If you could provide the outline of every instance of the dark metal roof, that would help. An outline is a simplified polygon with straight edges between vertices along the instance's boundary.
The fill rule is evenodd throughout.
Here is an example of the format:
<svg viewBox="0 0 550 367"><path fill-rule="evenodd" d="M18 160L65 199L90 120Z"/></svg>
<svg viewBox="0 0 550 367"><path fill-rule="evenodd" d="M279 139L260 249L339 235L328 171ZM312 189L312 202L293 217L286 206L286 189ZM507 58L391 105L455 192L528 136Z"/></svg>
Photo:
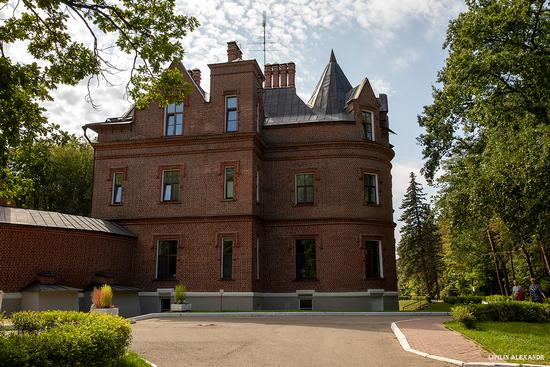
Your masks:
<svg viewBox="0 0 550 367"><path fill-rule="evenodd" d="M71 287L65 285L59 284L49 284L33 283L21 289L21 291L32 292L78 292L82 291L82 289Z"/></svg>
<svg viewBox="0 0 550 367"><path fill-rule="evenodd" d="M326 115L334 115L346 113L345 108L347 100L346 97L352 88L351 84L338 64L332 50L331 51L329 61L320 79L308 104L311 107L319 114Z"/></svg>
<svg viewBox="0 0 550 367"><path fill-rule="evenodd" d="M81 216L71 215L55 212L44 211L16 208L6 207L0 206L0 223L56 228L87 231L101 232L132 237L137 237L123 227L113 222L100 219Z"/></svg>
<svg viewBox="0 0 550 367"><path fill-rule="evenodd" d="M111 289L115 292L140 292L141 290L140 288L115 284L110 284ZM86 291L90 291L94 288L99 288L104 284L100 283L97 283L97 282L92 284L85 288Z"/></svg>

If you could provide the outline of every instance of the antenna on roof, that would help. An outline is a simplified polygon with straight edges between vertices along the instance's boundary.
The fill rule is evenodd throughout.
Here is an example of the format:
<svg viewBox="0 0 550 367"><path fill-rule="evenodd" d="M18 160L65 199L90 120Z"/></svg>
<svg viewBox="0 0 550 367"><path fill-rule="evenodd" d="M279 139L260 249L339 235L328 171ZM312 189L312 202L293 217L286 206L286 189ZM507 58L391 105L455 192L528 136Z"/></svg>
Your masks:
<svg viewBox="0 0 550 367"><path fill-rule="evenodd" d="M269 44L273 44L276 42L268 42L267 39L267 18L266 11L262 11L262 27L263 31L262 42L250 42L249 45L262 45L261 49L249 49L246 51L258 51L263 52L263 64L265 67L267 60L267 51L274 51L277 49L268 49L267 46Z"/></svg>

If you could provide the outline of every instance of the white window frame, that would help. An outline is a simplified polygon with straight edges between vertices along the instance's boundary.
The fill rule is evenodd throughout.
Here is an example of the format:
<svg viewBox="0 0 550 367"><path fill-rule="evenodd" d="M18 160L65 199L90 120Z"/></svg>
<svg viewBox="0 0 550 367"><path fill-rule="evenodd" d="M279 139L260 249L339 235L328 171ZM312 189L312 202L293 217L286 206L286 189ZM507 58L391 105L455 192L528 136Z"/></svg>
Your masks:
<svg viewBox="0 0 550 367"><path fill-rule="evenodd" d="M376 141L375 130L374 118L374 114L373 111L367 110L362 110L363 113L369 113L371 116L371 123L372 139L368 139L364 130L363 128L363 132L365 135L364 139L371 141ZM363 123L365 123L364 121Z"/></svg>
<svg viewBox="0 0 550 367"><path fill-rule="evenodd" d="M239 103L237 95L226 95L224 101L224 132L229 133L234 133L239 131L238 107L238 103ZM236 98L236 106L235 111L237 116L236 123L236 128L234 131L230 131L226 128L228 128L227 122L228 124L227 118L228 114L228 110L227 103L228 98L234 98L232 97Z"/></svg>
<svg viewBox="0 0 550 367"><path fill-rule="evenodd" d="M161 202L174 202L174 200L164 200L164 188L165 190L164 183L164 176L165 172L179 172L180 176L180 181L181 179L181 171L177 169L164 169L166 170L162 170L161 183ZM176 202L181 200L179 197L180 192L179 194L178 192L178 200L176 200ZM178 190L179 188L182 182L178 182Z"/></svg>
<svg viewBox="0 0 550 367"><path fill-rule="evenodd" d="M224 200L234 200L235 198L235 167L233 166L227 166L225 167L224 168ZM232 197L228 197L227 194L227 171L228 169L232 169L233 171L233 193Z"/></svg>
<svg viewBox="0 0 550 367"><path fill-rule="evenodd" d="M261 238L257 237L256 242L256 280L260 280L260 239Z"/></svg>
<svg viewBox="0 0 550 367"><path fill-rule="evenodd" d="M294 187L295 195L295 202L294 200L295 205L306 204L310 205L309 204L313 205L315 202L315 174L312 172L303 172L295 174L295 183ZM298 195L297 176L299 175L312 175L313 177L313 201L310 203L298 203ZM306 195L305 191L303 195Z"/></svg>
<svg viewBox="0 0 550 367"><path fill-rule="evenodd" d="M232 259L230 260L233 260L233 251L235 242L233 237L227 236L222 236L221 239L221 243L220 245L221 249L220 274L220 278L223 279L232 279L233 277L233 267L232 265L231 274L231 278L224 278L224 271L223 273L224 265L224 240L229 239L232 241Z"/></svg>
<svg viewBox="0 0 550 367"><path fill-rule="evenodd" d="M167 104L164 108L163 129L163 137L183 136L184 121L183 116L185 112L185 103L186 102L182 101L183 108L182 117L182 133L180 134L167 135L167 110L168 106ZM176 113L174 123L176 124L177 122ZM174 127L174 131L175 133L175 129Z"/></svg>
<svg viewBox="0 0 550 367"><path fill-rule="evenodd" d="M171 239L173 240L167 239L169 240L163 239L161 240L157 240L156 243L156 258L155 275L155 279L163 279L158 277L158 261L160 246L160 242L163 241L176 241L176 251L179 244L177 240ZM177 262L176 264L176 271L177 269Z"/></svg>
<svg viewBox="0 0 550 367"><path fill-rule="evenodd" d="M364 172L363 177L363 179L364 181L365 180L365 176L368 175L375 176L375 195L376 201L375 199L375 204L369 203L366 202L366 199L364 189L365 183L363 180L363 195L364 196L363 201L368 205L378 205L380 204L379 193L378 174L369 172Z"/></svg>
<svg viewBox="0 0 550 367"><path fill-rule="evenodd" d="M115 190L116 176L117 174L121 174L123 178L122 178L124 181L124 173L122 172L114 172L113 175L112 183L112 187L111 204L114 205L121 205L122 203L123 191L123 187L121 184L121 189L120 202L115 202L115 194L116 196Z"/></svg>
<svg viewBox="0 0 550 367"><path fill-rule="evenodd" d="M260 172L258 169L256 172L256 203L260 203Z"/></svg>

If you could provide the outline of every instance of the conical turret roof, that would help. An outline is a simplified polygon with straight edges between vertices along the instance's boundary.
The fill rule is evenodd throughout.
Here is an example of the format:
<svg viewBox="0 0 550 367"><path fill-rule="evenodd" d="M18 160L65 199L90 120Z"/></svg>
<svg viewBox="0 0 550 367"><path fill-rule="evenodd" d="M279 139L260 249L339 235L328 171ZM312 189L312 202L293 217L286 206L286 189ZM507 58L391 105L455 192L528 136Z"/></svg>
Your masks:
<svg viewBox="0 0 550 367"><path fill-rule="evenodd" d="M329 61L323 72L321 77L308 104L317 113L327 115L332 115L345 113L346 96L352 87L344 73L338 64L335 57L333 50L331 50Z"/></svg>

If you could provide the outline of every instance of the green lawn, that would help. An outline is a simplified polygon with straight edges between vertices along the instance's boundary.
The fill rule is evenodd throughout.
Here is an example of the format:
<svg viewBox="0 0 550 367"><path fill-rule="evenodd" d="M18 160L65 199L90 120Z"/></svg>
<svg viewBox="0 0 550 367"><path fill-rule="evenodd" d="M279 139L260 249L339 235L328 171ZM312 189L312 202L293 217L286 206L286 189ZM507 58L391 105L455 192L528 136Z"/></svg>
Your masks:
<svg viewBox="0 0 550 367"><path fill-rule="evenodd" d="M453 305L447 303L441 302L435 302L437 303L432 303L428 306L418 311L425 312L450 312L451 308Z"/></svg>
<svg viewBox="0 0 550 367"><path fill-rule="evenodd" d="M415 311L415 308L419 307L419 306L427 304L428 302L424 300L399 300L399 311Z"/></svg>
<svg viewBox="0 0 550 367"><path fill-rule="evenodd" d="M118 363L116 367L150 367L150 365L143 359L133 352L127 352L122 360Z"/></svg>
<svg viewBox="0 0 550 367"><path fill-rule="evenodd" d="M550 364L550 323L503 322L479 322L474 329L467 329L458 323L453 321L444 323L446 327L459 332L483 346L486 350L497 355L517 356L530 355L543 355L545 364ZM543 360L508 359L509 362L522 363L542 364Z"/></svg>

